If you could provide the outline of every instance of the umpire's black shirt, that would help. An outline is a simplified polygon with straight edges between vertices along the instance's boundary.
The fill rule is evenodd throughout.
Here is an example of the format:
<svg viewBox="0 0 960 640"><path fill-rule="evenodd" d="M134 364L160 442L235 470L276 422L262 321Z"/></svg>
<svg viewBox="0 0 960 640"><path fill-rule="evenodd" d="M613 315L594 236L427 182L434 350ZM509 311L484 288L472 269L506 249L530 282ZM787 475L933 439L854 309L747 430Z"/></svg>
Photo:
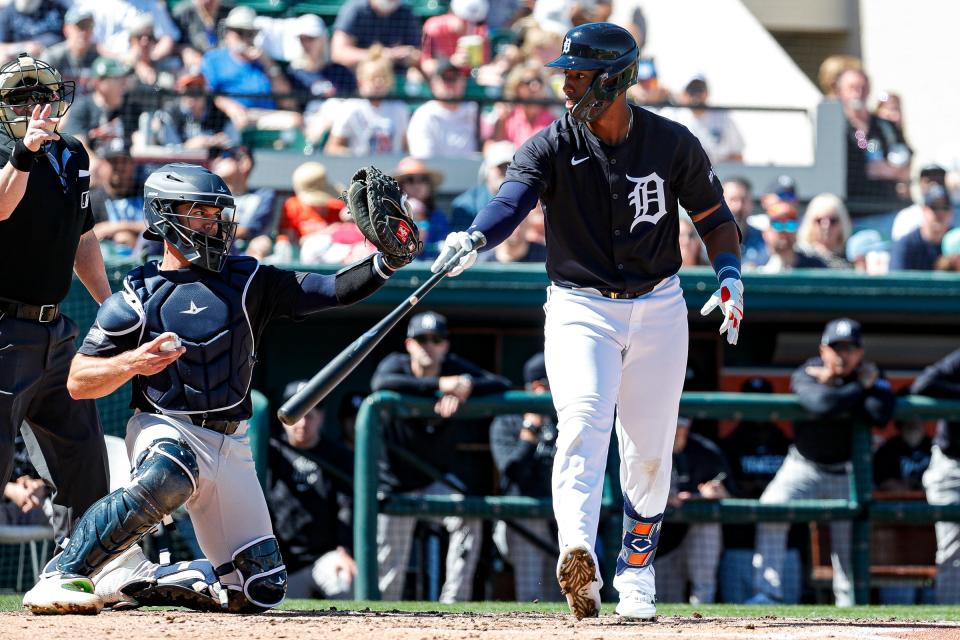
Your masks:
<svg viewBox="0 0 960 640"><path fill-rule="evenodd" d="M705 211L722 202L722 188L698 139L680 124L632 105L634 123L625 142L612 147L599 140L584 124L567 113L527 141L516 153L504 182L519 182L539 192L546 220L547 272L552 281L562 286L593 288L635 293L677 273L680 267L678 201L691 214Z"/></svg>
<svg viewBox="0 0 960 640"><path fill-rule="evenodd" d="M80 236L92 228L94 223L89 206L89 158L81 143L75 138L61 134L61 140L48 143L36 158L31 169L25 194L9 218L0 222L0 297L34 305L57 304L65 298L72 283L73 267ZM0 129L0 167L6 164L16 141Z"/></svg>

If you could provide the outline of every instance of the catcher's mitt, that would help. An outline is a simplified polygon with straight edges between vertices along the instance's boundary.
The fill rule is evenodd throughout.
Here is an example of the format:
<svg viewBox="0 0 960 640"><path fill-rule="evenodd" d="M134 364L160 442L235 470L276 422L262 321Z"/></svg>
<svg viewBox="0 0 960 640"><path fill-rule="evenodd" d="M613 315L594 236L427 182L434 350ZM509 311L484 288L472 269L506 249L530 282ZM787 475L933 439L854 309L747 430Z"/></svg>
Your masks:
<svg viewBox="0 0 960 640"><path fill-rule="evenodd" d="M418 228L406 208L406 199L395 179L385 174L374 166L360 168L354 175L348 188L341 196L364 237L378 248L383 254L388 266L395 269L410 263L422 248Z"/></svg>

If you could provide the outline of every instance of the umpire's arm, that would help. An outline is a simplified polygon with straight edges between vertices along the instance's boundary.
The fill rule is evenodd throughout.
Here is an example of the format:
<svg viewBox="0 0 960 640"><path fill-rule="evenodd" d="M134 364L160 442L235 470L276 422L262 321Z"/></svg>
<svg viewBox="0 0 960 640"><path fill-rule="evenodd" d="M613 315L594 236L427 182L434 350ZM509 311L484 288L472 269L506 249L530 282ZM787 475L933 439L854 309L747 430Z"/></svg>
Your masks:
<svg viewBox="0 0 960 640"><path fill-rule="evenodd" d="M35 105L23 139L15 142L8 161L0 170L0 222L11 216L25 194L29 178L29 171L43 144L49 140L57 140L61 137L53 130L60 118L50 118L51 105L47 104L42 107Z"/></svg>
<svg viewBox="0 0 960 640"><path fill-rule="evenodd" d="M74 262L74 271L94 299L101 304L112 294L105 271L105 267L99 243L92 229L81 236Z"/></svg>

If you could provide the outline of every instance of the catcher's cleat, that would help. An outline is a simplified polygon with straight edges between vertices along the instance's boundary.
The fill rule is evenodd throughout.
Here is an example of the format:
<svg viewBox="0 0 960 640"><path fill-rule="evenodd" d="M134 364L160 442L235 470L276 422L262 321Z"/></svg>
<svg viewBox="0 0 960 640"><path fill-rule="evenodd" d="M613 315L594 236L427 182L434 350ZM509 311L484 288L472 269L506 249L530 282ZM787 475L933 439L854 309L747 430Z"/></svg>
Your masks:
<svg viewBox="0 0 960 640"><path fill-rule="evenodd" d="M93 578L96 594L102 598L105 607L117 610L136 608L139 604L123 593L122 588L127 584L133 581L151 579L155 575L158 565L147 559L139 545L135 544L105 565Z"/></svg>
<svg viewBox="0 0 960 640"><path fill-rule="evenodd" d="M655 596L638 591L633 591L621 595L619 603L616 608L616 613L623 618L638 620L652 621L656 619L656 613Z"/></svg>
<svg viewBox="0 0 960 640"><path fill-rule="evenodd" d="M596 563L590 550L585 544L581 544L565 548L560 555L557 568L557 577L562 592L565 596L572 614L579 620L589 617L595 617L599 616L601 600L600 595L601 580L597 572Z"/></svg>
<svg viewBox="0 0 960 640"><path fill-rule="evenodd" d="M103 609L103 601L95 592L93 582L87 577L67 574L57 571L42 574L37 584L24 595L22 606L39 615L54 615L75 614L96 615Z"/></svg>
<svg viewBox="0 0 960 640"><path fill-rule="evenodd" d="M192 561L159 566L154 575L130 581L121 587L120 591L128 599L135 603L134 607L145 606L179 606L198 611L223 611L223 606L216 590L219 585L211 564L205 560Z"/></svg>

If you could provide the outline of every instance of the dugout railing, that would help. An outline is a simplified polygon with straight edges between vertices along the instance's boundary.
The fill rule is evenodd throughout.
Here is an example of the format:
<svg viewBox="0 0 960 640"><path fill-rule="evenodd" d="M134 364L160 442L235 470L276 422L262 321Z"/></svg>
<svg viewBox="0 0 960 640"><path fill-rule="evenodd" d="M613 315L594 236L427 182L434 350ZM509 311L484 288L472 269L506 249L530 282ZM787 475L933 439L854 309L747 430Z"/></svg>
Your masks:
<svg viewBox="0 0 960 640"><path fill-rule="evenodd" d="M414 496L378 494L378 473L384 445L380 427L396 417L433 417L434 399L378 391L364 401L357 416L354 488L354 549L358 570L354 595L361 600L379 600L376 533L378 513L420 517L456 515L492 519L550 518L553 514L551 500L509 496ZM960 505L938 506L920 502L893 501L873 502L870 426L863 424L853 431L853 465L849 499L825 500L801 500L778 504L760 504L758 500L738 499L687 502L680 508L666 510L665 518L670 521L741 523L852 520L852 539L854 596L856 604L868 604L870 584L871 528L874 521L921 524L942 521L960 521ZM792 394L710 393L683 393L680 413L693 418L788 420L812 418ZM554 410L550 396L515 391L472 399L458 410L458 418L479 418L530 411L549 413ZM619 549L622 517L615 447L611 447L611 457L604 489L603 507L608 549ZM896 418L945 419L960 420L960 402L910 396L897 399ZM610 570L613 562L603 562L602 570Z"/></svg>

